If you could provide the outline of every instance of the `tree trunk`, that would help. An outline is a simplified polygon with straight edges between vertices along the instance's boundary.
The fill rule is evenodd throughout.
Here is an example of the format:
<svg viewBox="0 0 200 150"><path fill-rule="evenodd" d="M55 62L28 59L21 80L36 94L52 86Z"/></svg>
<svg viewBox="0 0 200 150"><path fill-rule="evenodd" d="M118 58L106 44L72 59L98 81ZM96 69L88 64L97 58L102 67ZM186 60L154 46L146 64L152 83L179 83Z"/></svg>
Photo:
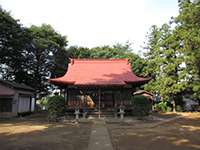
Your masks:
<svg viewBox="0 0 200 150"><path fill-rule="evenodd" d="M174 98L172 102L173 106L173 112L176 112L176 106Z"/></svg>

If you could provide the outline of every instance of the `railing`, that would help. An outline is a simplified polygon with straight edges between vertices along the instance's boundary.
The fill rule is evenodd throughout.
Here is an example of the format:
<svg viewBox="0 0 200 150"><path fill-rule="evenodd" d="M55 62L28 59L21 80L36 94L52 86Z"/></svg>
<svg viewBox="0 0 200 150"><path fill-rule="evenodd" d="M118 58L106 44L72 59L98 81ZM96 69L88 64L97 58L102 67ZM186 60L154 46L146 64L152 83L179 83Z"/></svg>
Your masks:
<svg viewBox="0 0 200 150"><path fill-rule="evenodd" d="M114 107L120 107L122 105L126 107L131 107L132 105L131 101L130 100L118 101L116 100L114 104L113 103L112 101L107 101L106 103L105 99L103 102L102 100L100 104L101 106L99 107L103 108ZM67 107L71 108L75 108L79 107L80 108L85 107L92 108L88 106L86 106L88 105L84 102L80 100L69 100L67 104ZM98 102L93 106L96 107L98 106Z"/></svg>

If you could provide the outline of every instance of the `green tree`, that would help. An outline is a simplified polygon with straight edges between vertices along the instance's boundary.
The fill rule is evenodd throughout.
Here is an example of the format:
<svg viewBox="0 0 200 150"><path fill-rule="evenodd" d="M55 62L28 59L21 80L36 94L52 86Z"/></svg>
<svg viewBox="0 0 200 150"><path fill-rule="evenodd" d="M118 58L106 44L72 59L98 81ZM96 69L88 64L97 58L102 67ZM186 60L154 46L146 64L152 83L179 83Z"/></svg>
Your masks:
<svg viewBox="0 0 200 150"><path fill-rule="evenodd" d="M30 48L30 42L32 38L26 28L21 25L18 20L16 20L7 12L0 7L0 59L0 73L2 78L17 81L15 82L25 83L30 80L30 78L28 70L29 66L28 63L30 59L29 60Z"/></svg>
<svg viewBox="0 0 200 150"><path fill-rule="evenodd" d="M145 116L149 115L150 111L152 106L150 100L145 97L146 96L140 95L136 95L132 97L132 101L133 107L132 114L138 116L140 118L144 117Z"/></svg>
<svg viewBox="0 0 200 150"><path fill-rule="evenodd" d="M200 1L198 0L193 1L189 0L180 0L179 3L179 15L174 19L176 24L176 33L180 40L180 44L182 45L182 52L184 56L185 64L187 69L188 77L189 87L193 92L195 97L199 98L200 100Z"/></svg>
<svg viewBox="0 0 200 150"><path fill-rule="evenodd" d="M0 68L0 72L1 78L15 81L20 83L24 83L29 85L36 89L37 92L44 95L47 94L49 86L48 81L48 77L56 77L61 76L65 73L68 61L68 55L66 50L67 42L66 37L59 34L49 25L44 24L40 27L34 26L29 27L31 28L25 28L7 12L0 8Z"/></svg>
<svg viewBox="0 0 200 150"><path fill-rule="evenodd" d="M31 67L33 76L34 78L34 86L38 93L46 95L48 91L48 86L49 86L48 82L48 78L51 77L56 77L61 76L65 73L68 61L68 56L67 52L65 49L66 45L67 47L67 42L66 37L61 35L54 30L50 25L43 24L43 25L39 27L37 26L30 26L29 30L33 39L32 42L32 47L33 45L32 51L32 55L34 59L33 59Z"/></svg>
<svg viewBox="0 0 200 150"><path fill-rule="evenodd" d="M193 1L189 0L179 0L179 15L171 20L171 24L167 25L165 24L160 28L153 26L148 38L149 40L147 46L146 60L148 60L146 69L146 73L152 76L152 80L144 87L153 92L157 92L161 94L165 99L175 99L178 95L188 91L192 92L195 97L200 99L200 27L200 1L198 0Z"/></svg>
<svg viewBox="0 0 200 150"><path fill-rule="evenodd" d="M187 77L186 68L181 65L184 63L184 58L181 52L182 51L182 47L179 42L179 40L175 32L169 25L165 24L160 28L159 28L155 26L152 27L152 30L149 36L149 42L147 48L148 52L146 53L147 65L145 69L146 69L147 74L151 75L153 78L145 87L146 90L154 92L158 92L165 100L171 100L173 103L175 109L175 100L177 95L185 90L188 84L187 79Z"/></svg>
<svg viewBox="0 0 200 150"><path fill-rule="evenodd" d="M64 97L57 95L55 96L49 97L47 98L47 102L46 104L49 115L48 116L49 121L55 121L59 118L58 117L64 116L64 114L66 109L65 105L65 101Z"/></svg>

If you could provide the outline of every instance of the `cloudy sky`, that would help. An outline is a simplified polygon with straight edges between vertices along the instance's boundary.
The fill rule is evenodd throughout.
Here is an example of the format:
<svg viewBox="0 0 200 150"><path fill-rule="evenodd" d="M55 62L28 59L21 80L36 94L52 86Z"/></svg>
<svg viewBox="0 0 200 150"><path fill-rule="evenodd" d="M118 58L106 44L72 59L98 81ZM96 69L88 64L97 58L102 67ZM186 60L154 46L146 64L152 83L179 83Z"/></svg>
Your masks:
<svg viewBox="0 0 200 150"><path fill-rule="evenodd" d="M137 51L142 50L141 46L142 46L146 36L149 29L153 24L160 25L166 22L168 22L171 16L176 16L178 13L178 5L177 0L0 0L0 4L4 10L10 11L13 17L20 20L20 22L26 26L35 25L40 25L43 23L51 24L55 30L68 37L69 45L74 45L91 47L105 45L111 45L117 43L124 43L127 41L133 43L133 47L136 53Z"/></svg>

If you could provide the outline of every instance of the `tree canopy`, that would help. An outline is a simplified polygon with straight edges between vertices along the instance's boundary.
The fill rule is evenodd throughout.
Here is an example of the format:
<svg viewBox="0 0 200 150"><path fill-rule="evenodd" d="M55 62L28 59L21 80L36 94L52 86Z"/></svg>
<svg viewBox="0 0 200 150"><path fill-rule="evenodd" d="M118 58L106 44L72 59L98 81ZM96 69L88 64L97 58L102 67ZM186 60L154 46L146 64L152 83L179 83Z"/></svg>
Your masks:
<svg viewBox="0 0 200 150"><path fill-rule="evenodd" d="M39 93L48 91L48 82L47 82L49 77L56 77L61 76L65 73L68 61L68 56L67 52L65 48L67 46L67 42L66 37L61 35L54 30L50 25L44 24L41 26L32 26L28 29L33 39L31 42L32 46L32 50L31 52L33 60L32 59L31 65L34 78L34 86L38 91Z"/></svg>
<svg viewBox="0 0 200 150"><path fill-rule="evenodd" d="M200 0L190 1L192 0L181 0L179 3L180 11L179 9L180 13L175 19L175 23L177 24L176 31L177 36L179 37L180 43L182 46L182 52L184 56L184 59L187 70L188 76L188 83L189 88L193 91L195 97L198 97L200 100Z"/></svg>
<svg viewBox="0 0 200 150"><path fill-rule="evenodd" d="M179 3L179 15L171 20L169 24L164 24L160 27L153 25L148 36L148 41L146 47L147 51L145 54L147 64L145 68L146 72L146 75L151 75L152 79L145 87L146 89L159 94L166 99L174 99L178 94L187 92L192 93L195 97L199 98L200 84L199 68L200 60L200 30L199 26L200 20L199 13L200 15L200 2L199 0L192 2L189 0L180 0Z"/></svg>
<svg viewBox="0 0 200 150"><path fill-rule="evenodd" d="M29 67L27 62L29 61L29 57L27 57L27 53L29 53L30 46L30 42L32 39L28 32L26 28L25 28L20 24L19 24L18 20L13 19L8 12L4 11L0 6L0 58L0 72L2 77L6 79L18 81L16 82L27 82L24 80L29 80L25 78L24 77L28 75L27 68Z"/></svg>
<svg viewBox="0 0 200 150"><path fill-rule="evenodd" d="M2 78L5 79L15 81L20 83L24 83L31 86L36 89L39 94L44 94L48 92L48 77L55 77L63 75L65 73L68 60L68 56L66 48L68 42L65 36L63 36L54 30L50 25L44 24L41 26L32 26L29 28L24 27L7 12L1 8L0 9L0 63L0 73Z"/></svg>

